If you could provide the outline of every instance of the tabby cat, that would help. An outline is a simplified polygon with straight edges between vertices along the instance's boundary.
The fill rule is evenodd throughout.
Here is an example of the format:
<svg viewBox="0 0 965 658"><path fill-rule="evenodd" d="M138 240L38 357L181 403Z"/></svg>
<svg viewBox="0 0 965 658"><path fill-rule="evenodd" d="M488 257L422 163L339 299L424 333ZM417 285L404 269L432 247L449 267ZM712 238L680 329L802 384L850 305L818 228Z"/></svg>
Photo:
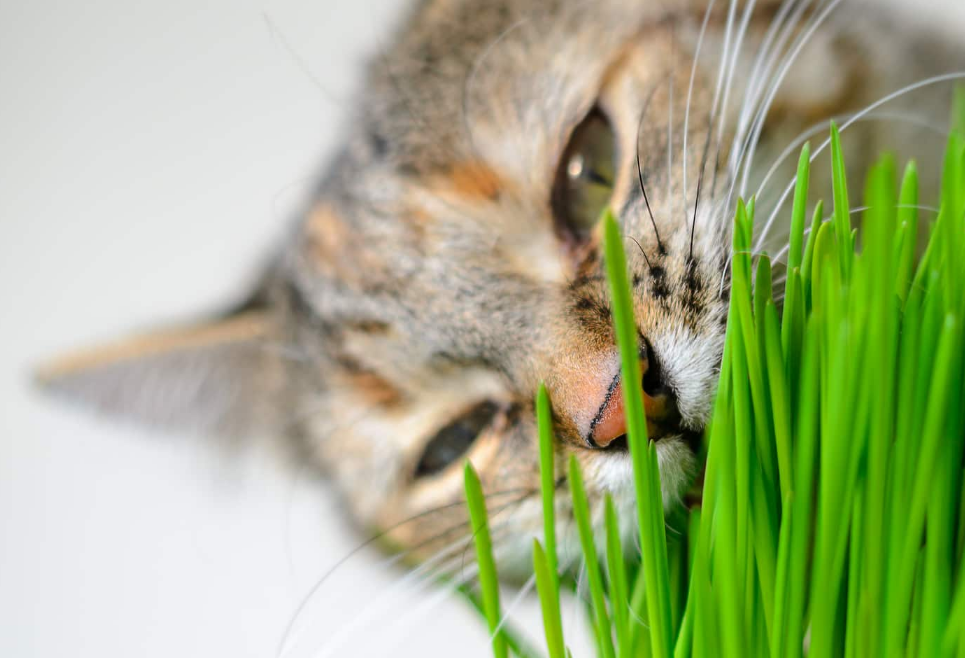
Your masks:
<svg viewBox="0 0 965 658"><path fill-rule="evenodd" d="M423 0L415 4L390 45L373 60L346 127L343 146L325 168L316 192L248 300L198 326L160 332L59 361L41 373L46 386L104 410L211 435L269 437L330 476L358 524L381 531L388 542L445 571L462 559L467 533L461 465L469 458L478 470L489 499L497 557L504 575L527 571L532 537L541 528L534 395L544 381L553 402L559 464L576 455L596 509L607 491L624 507L633 504L621 387L642 388L651 438L656 440L666 506L679 502L698 470L694 449L710 408L720 365L728 299L729 234L735 199L757 193L761 222L776 216L759 247L779 256L786 237L776 213L785 199L799 136L815 135L816 189L828 159L818 148L832 115L845 125L846 156L855 173L885 146L926 155L943 143L927 136L943 125L950 82L944 77L886 103L873 104L904 85L963 66L961 54L887 16L879 6L824 0ZM612 207L626 238L643 377L641 382L621 382L601 253L600 212ZM576 542L561 542L564 566L576 559ZM574 531L561 496L560 533Z"/></svg>

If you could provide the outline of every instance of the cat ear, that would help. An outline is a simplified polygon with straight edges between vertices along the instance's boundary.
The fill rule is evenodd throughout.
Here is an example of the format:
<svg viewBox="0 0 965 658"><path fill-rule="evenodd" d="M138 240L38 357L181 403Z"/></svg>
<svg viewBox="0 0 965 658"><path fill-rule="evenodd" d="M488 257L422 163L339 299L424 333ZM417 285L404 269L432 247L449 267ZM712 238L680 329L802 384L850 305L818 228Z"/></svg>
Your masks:
<svg viewBox="0 0 965 658"><path fill-rule="evenodd" d="M39 369L37 379L45 389L101 411L163 427L234 436L259 433L274 428L279 417L282 382L282 363L273 347L275 334L274 321L266 310L255 310L187 328L153 333L59 359Z"/></svg>

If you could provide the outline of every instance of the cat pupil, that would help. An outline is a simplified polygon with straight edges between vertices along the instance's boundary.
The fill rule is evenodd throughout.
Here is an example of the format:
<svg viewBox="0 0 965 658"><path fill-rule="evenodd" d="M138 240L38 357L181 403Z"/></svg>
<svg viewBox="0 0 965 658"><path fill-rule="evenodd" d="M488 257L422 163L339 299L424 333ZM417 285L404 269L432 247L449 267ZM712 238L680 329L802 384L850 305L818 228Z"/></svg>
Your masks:
<svg viewBox="0 0 965 658"><path fill-rule="evenodd" d="M465 454L483 431L490 426L499 410L496 404L488 401L476 406L441 429L427 445L421 457L415 473L416 477L423 477L435 474L443 470Z"/></svg>
<svg viewBox="0 0 965 658"><path fill-rule="evenodd" d="M602 111L595 108L575 129L565 150L554 187L552 203L559 229L570 239L585 240L609 202L613 191L615 172L615 136L609 121Z"/></svg>

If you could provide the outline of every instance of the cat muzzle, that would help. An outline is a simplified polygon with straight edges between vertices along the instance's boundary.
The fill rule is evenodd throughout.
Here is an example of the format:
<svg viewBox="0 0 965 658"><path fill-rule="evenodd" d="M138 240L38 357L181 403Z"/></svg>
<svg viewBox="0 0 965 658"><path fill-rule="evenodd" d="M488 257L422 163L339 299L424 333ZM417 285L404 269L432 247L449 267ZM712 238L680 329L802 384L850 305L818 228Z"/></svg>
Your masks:
<svg viewBox="0 0 965 658"><path fill-rule="evenodd" d="M642 358L641 363L642 380L639 385L643 398L647 424L648 437L655 441L666 436L680 432L680 416L675 397L655 368L651 368L647 358ZM627 426L624 405L624 394L621 374L617 373L610 385L596 415L591 423L587 441L589 447L604 450L626 449L626 438Z"/></svg>

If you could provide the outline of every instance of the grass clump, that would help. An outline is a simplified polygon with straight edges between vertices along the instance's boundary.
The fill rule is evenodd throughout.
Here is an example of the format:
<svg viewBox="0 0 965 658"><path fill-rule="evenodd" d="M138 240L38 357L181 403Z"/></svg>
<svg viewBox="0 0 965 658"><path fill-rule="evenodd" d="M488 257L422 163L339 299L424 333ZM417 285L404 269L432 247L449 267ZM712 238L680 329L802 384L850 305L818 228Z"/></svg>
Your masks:
<svg viewBox="0 0 965 658"><path fill-rule="evenodd" d="M598 653L601 657L778 656L965 656L965 480L965 95L959 93L957 115L946 153L939 210L925 245L919 245L917 170L912 162L899 178L893 158L883 156L867 174L860 242L854 229L837 128L832 125L833 210L828 221L819 202L806 231L810 153L805 145L798 169L782 308L775 303L769 258L751 254L755 204L739 202L734 225L729 319L717 398L706 436L707 460L700 508L678 511L672 526L685 531L668 542L655 445L648 441L640 391L624 386L642 555L624 556L614 503L605 500L605 542L596 542L578 466L571 460L568 476L591 595L589 607ZM534 540L534 566L550 658L568 656L560 620L554 508L553 441L548 397L543 389L538 396L545 531L542 542ZM611 214L605 220L605 252L624 381L641 381L621 234ZM486 615L493 630L500 610L486 540L478 541ZM474 531L480 530L482 498L469 486ZM497 632L493 647L498 657L507 654Z"/></svg>

